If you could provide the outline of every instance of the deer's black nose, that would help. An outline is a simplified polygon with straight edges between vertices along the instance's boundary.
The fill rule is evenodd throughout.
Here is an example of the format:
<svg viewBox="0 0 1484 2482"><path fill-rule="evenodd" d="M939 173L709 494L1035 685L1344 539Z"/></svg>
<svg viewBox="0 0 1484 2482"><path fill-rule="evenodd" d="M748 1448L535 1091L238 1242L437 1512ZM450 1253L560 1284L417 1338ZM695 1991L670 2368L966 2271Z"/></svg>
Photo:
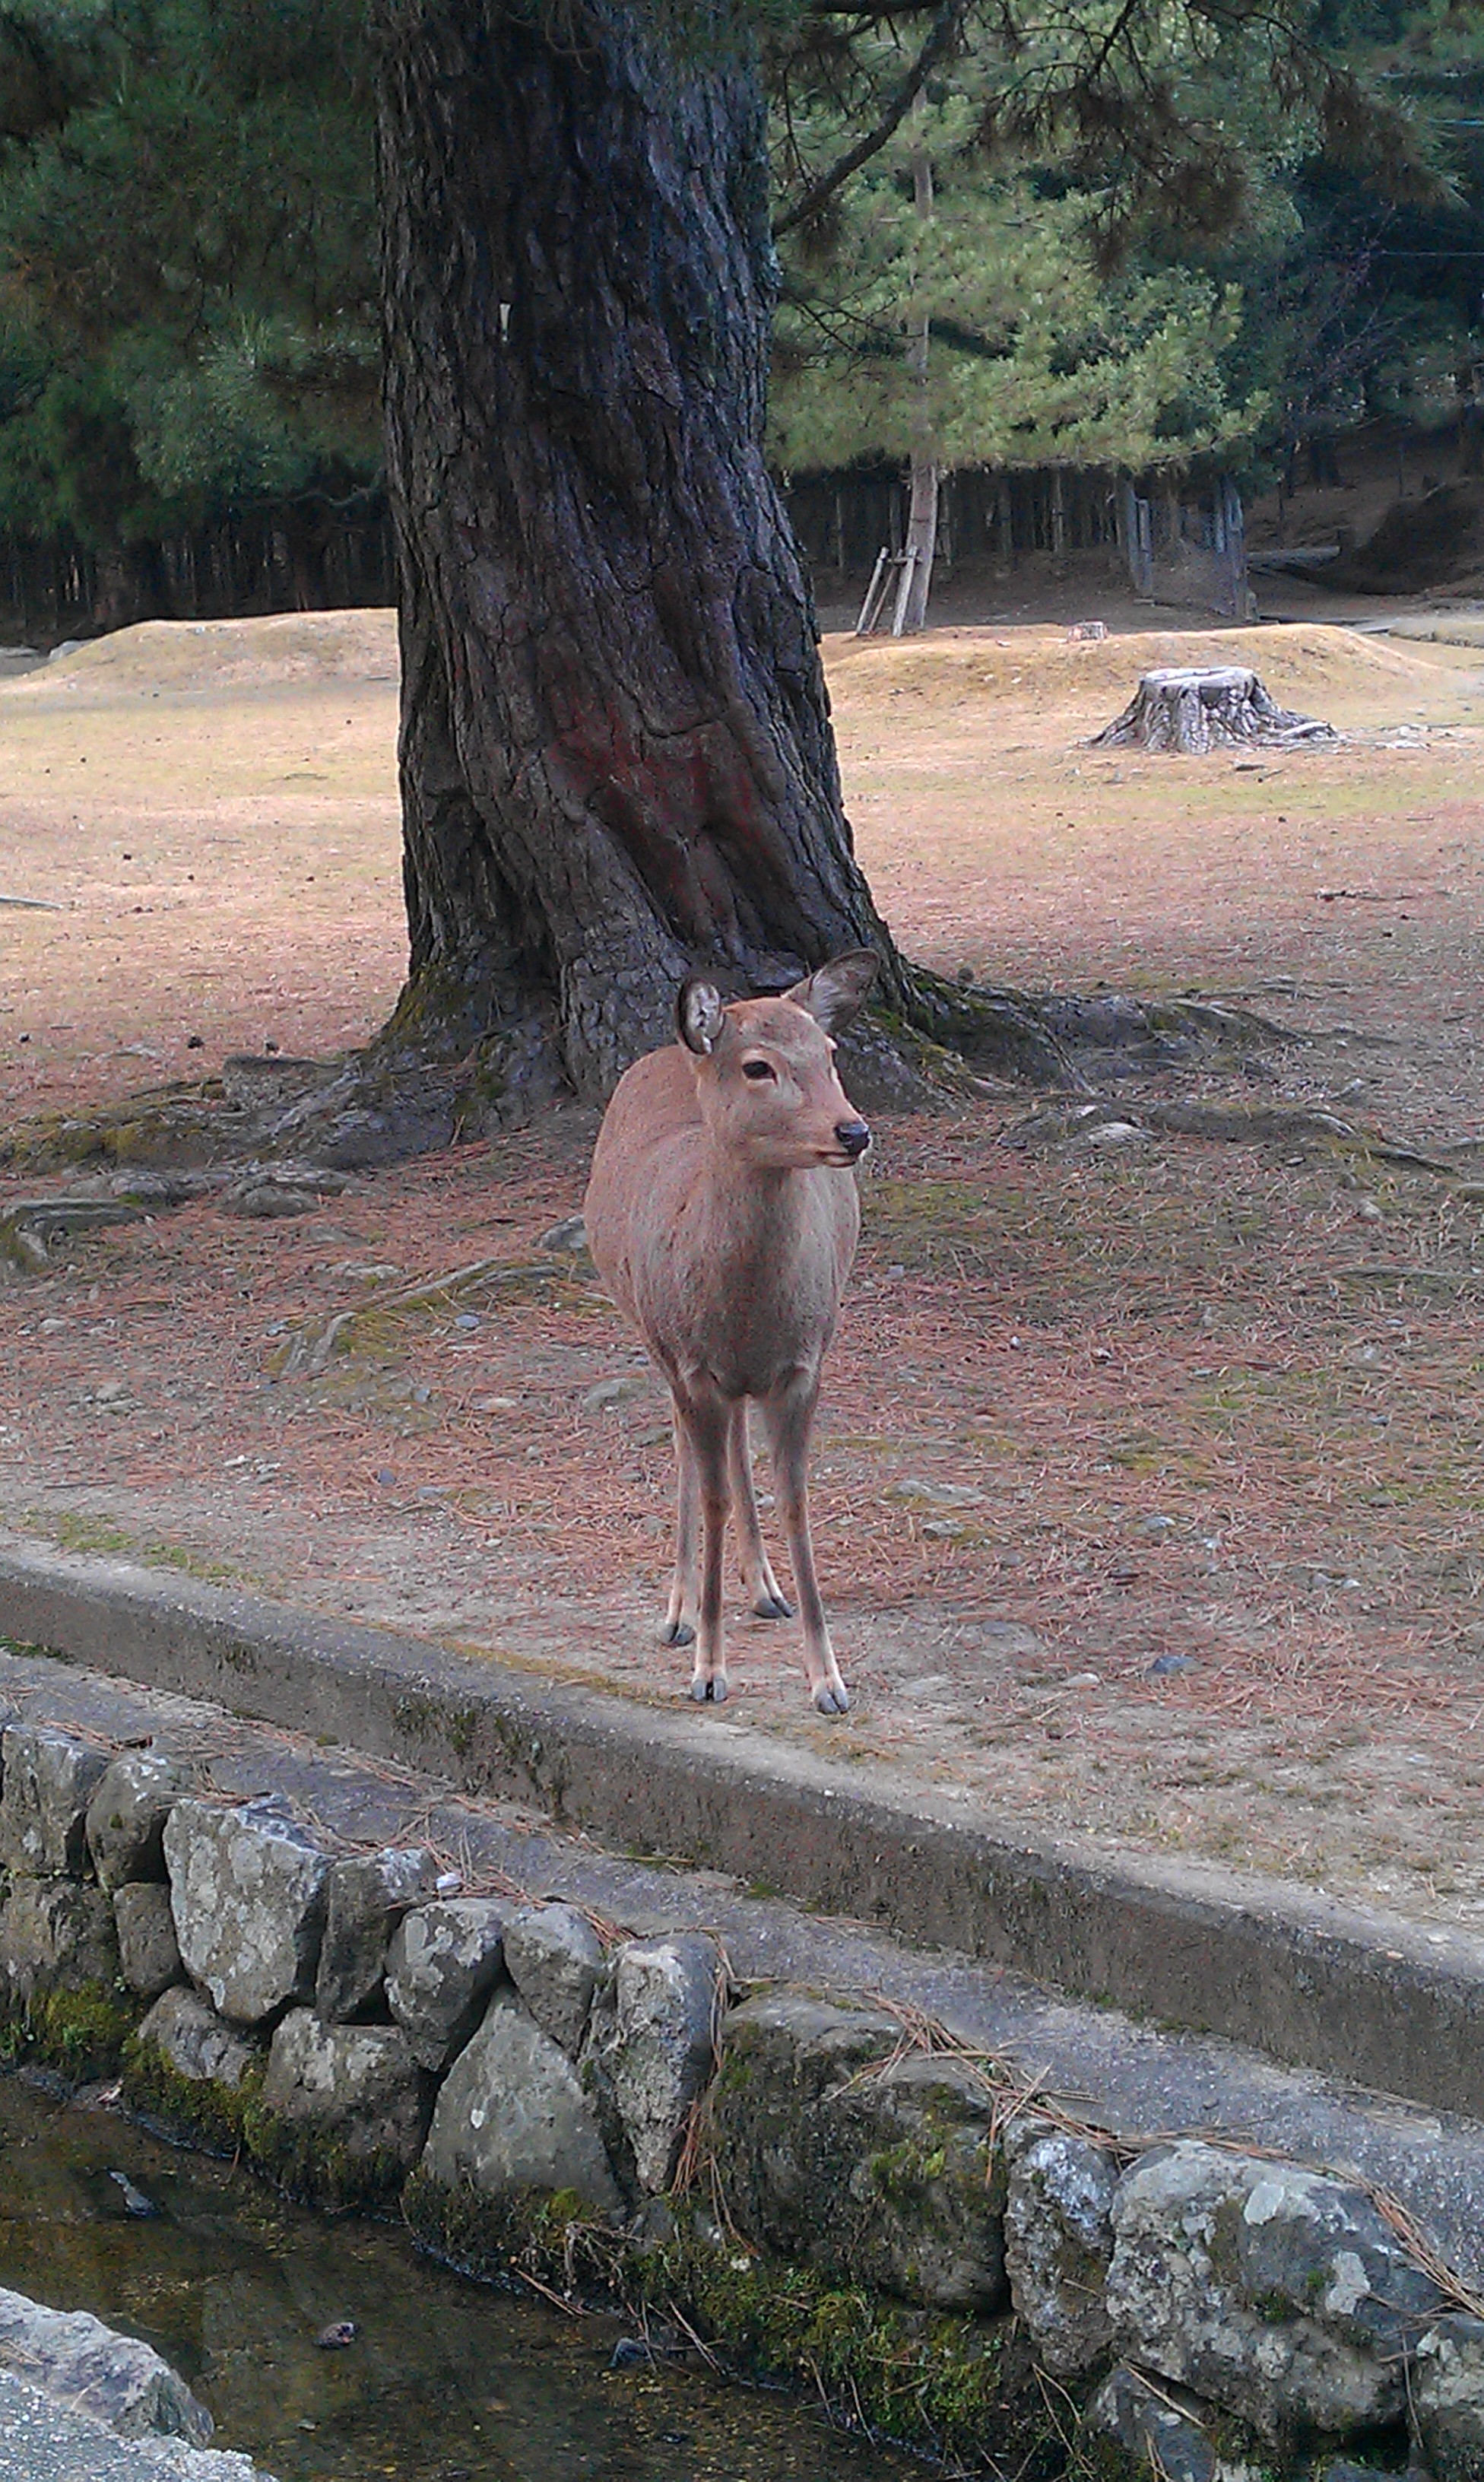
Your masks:
<svg viewBox="0 0 1484 2482"><path fill-rule="evenodd" d="M853 1159L860 1157L871 1144L871 1132L868 1124L859 1119L836 1124L835 1135L843 1150Z"/></svg>

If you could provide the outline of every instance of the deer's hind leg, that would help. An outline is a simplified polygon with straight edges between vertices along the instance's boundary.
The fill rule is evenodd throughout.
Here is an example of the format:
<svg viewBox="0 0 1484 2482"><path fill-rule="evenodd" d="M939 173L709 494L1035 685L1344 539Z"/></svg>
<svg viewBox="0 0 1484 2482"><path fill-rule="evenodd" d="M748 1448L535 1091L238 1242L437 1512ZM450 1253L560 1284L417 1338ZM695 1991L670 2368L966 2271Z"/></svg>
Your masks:
<svg viewBox="0 0 1484 2482"><path fill-rule="evenodd" d="M753 1485L746 1399L734 1405L728 1436L728 1463L732 1506L737 1524L743 1583L753 1615L763 1619L792 1618L794 1609L784 1595L771 1567L763 1539Z"/></svg>
<svg viewBox="0 0 1484 2482"><path fill-rule="evenodd" d="M660 1632L660 1644L687 1646L694 1642L699 1613L700 1586L701 1498L699 1470L678 1399L671 1399L677 1467L675 1566L665 1618Z"/></svg>

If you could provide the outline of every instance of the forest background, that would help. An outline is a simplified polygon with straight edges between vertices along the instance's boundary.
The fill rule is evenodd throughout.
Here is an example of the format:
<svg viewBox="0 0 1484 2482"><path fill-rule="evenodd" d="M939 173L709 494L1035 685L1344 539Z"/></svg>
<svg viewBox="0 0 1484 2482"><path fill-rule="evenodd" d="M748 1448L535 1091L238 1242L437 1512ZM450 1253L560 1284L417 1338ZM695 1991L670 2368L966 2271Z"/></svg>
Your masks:
<svg viewBox="0 0 1484 2482"><path fill-rule="evenodd" d="M1466 464L1484 440L1484 40L1467 0L1315 0L1309 36L1403 111L1433 180L1406 187L1359 142L1348 162L1308 102L1283 91L1251 18L1202 30L1173 12L1167 55L1154 63L1173 118L1204 133L1189 196L1169 180L1143 198L1116 147L1036 138L1006 107L1025 66L948 0L926 37L886 15L835 61L764 16L780 285L769 413L770 457L787 479L826 471L1074 468L1155 474L1215 464L1251 489L1302 470L1324 481L1341 437L1365 424L1460 429ZM154 612L261 609L265 575L299 604L393 599L380 435L373 70L363 0L14 0L0 12L0 602L21 611L85 576L95 626Z"/></svg>

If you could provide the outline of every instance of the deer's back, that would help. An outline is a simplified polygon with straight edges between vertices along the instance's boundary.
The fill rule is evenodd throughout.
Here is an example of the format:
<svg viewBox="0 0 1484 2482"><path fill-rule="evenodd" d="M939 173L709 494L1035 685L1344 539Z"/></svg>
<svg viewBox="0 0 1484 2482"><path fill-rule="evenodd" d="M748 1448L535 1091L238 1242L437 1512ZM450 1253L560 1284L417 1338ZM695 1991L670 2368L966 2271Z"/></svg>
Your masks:
<svg viewBox="0 0 1484 2482"><path fill-rule="evenodd" d="M589 1250L610 1293L632 1319L638 1316L630 1267L637 1248L640 1248L651 1223L652 1193L656 1183L678 1203L692 1176L704 1133L689 1064L678 1046L648 1054L625 1071L608 1106L595 1149L584 1208Z"/></svg>

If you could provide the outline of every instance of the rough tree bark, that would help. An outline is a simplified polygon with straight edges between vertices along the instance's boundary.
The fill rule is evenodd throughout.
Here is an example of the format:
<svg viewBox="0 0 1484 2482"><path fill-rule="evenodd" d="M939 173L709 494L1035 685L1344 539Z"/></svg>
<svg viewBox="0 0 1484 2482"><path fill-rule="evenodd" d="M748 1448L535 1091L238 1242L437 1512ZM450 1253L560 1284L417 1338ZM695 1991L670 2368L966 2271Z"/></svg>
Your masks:
<svg viewBox="0 0 1484 2482"><path fill-rule="evenodd" d="M379 87L389 476L399 541L404 674L401 764L412 961L393 1038L482 1054L490 1087L534 1098L564 1078L586 1096L604 1095L635 1052L667 1037L675 986L701 965L740 986L786 982L846 945L877 949L898 1006L903 975L850 848L806 574L763 456L761 439L772 282L761 91L748 65L670 66L623 9L589 0L564 17L480 0L382 0Z"/></svg>

